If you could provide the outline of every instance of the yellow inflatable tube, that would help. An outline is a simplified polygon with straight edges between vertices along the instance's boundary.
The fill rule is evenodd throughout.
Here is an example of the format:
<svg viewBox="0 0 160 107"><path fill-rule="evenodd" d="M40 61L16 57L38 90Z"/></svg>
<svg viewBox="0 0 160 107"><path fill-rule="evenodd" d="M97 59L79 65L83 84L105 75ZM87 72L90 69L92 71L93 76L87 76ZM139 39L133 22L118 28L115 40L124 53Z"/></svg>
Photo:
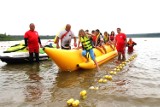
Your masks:
<svg viewBox="0 0 160 107"><path fill-rule="evenodd" d="M109 60L117 56L117 51L114 51L110 52L107 54L102 55L96 58L96 60L98 63L98 65L100 65ZM96 67L96 66L92 60L86 63L84 62L77 65L79 67L83 69L92 69Z"/></svg>
<svg viewBox="0 0 160 107"><path fill-rule="evenodd" d="M62 71L74 71L80 68L85 69L92 69L96 67L94 63L91 59L90 57L89 60L90 58L89 62L86 63L86 59L82 56L82 51L81 49L77 50L76 49L68 50L59 49L46 47L45 46L44 50L46 53L55 63ZM94 52L96 56L96 59L98 63L98 65L100 65L105 62L117 56L117 52L116 50L112 50L112 48L108 45L105 46L105 47L107 51L107 54L103 54L98 50L95 48L94 47Z"/></svg>

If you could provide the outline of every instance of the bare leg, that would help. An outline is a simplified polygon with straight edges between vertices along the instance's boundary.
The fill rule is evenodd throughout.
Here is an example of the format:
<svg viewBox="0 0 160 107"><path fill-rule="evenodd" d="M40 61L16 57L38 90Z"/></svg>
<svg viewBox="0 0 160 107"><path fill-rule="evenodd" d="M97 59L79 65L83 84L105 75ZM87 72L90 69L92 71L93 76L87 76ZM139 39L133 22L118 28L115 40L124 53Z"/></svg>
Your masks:
<svg viewBox="0 0 160 107"><path fill-rule="evenodd" d="M122 54L122 60L125 61L126 59L125 54Z"/></svg>
<svg viewBox="0 0 160 107"><path fill-rule="evenodd" d="M106 55L107 52L103 44L102 47Z"/></svg>
<svg viewBox="0 0 160 107"><path fill-rule="evenodd" d="M110 43L110 47L114 50L115 50L115 46L114 48Z"/></svg>
<svg viewBox="0 0 160 107"><path fill-rule="evenodd" d="M108 42L107 45L111 45L110 46L114 51L115 49L116 48L112 46L112 43Z"/></svg>
<svg viewBox="0 0 160 107"><path fill-rule="evenodd" d="M118 61L122 60L121 59L121 52L118 52Z"/></svg>
<svg viewBox="0 0 160 107"><path fill-rule="evenodd" d="M99 70L100 72L100 69L96 60L93 60L96 66L98 72Z"/></svg>
<svg viewBox="0 0 160 107"><path fill-rule="evenodd" d="M101 48L97 46L96 49L100 51L100 52L104 54L104 53Z"/></svg>
<svg viewBox="0 0 160 107"><path fill-rule="evenodd" d="M89 62L89 57L88 59L87 54L85 57L87 61L85 62Z"/></svg>

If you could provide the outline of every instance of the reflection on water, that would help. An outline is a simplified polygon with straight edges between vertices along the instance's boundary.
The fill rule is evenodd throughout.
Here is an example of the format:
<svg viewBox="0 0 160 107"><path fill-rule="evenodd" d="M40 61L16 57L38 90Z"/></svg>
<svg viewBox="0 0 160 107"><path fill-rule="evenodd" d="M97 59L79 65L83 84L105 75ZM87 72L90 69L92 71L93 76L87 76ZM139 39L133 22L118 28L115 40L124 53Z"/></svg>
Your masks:
<svg viewBox="0 0 160 107"><path fill-rule="evenodd" d="M138 43L135 47L135 53L128 55L127 53L127 58L136 53L138 56L135 60L131 62L125 67L123 71L118 73L117 75L113 76L113 81L109 81L106 83L100 83L97 81L118 65L115 61L117 58L111 60L100 66L101 71L97 73L96 69L90 70L79 70L75 72L60 72L57 66L51 61L45 61L38 64L32 64L34 65L26 64L12 64L12 65L1 62L0 63L0 107L66 107L66 101L71 98L80 100L80 107L152 107L159 107L160 103L160 90L160 75L159 71L160 67L160 59L159 54L160 50L157 46L159 45L159 38L154 39L148 38L139 38L133 40ZM79 92L85 89L87 92L87 98L84 100L80 99ZM88 88L92 86L99 87L99 90L91 90Z"/></svg>
<svg viewBox="0 0 160 107"><path fill-rule="evenodd" d="M34 81L31 85L30 82L27 86L26 84L25 92L24 92L26 96L25 101L28 101L26 102L31 101L35 101L41 98L41 97L43 90L43 84L39 81L44 78L40 77L38 73L39 73L40 69L39 68L39 64L36 64L34 69L34 66L30 67L30 68L26 73L28 76L29 80Z"/></svg>

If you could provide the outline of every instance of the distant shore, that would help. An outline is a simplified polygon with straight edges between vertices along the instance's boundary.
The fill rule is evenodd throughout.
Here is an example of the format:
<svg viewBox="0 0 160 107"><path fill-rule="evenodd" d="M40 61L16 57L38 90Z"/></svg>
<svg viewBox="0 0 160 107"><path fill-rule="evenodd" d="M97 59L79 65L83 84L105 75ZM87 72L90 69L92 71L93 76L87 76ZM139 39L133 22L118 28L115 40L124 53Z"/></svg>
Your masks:
<svg viewBox="0 0 160 107"><path fill-rule="evenodd" d="M0 41L12 41L23 40L24 38L24 36L22 35L12 35L0 34ZM40 38L43 39L54 39L55 37L56 36L43 35L41 36L40 34Z"/></svg>
<svg viewBox="0 0 160 107"><path fill-rule="evenodd" d="M160 37L160 33L143 33L139 34L126 34L128 38L159 38ZM12 35L0 34L0 41L10 41L23 40L23 35ZM40 35L40 38L43 39L54 39L55 37L55 35Z"/></svg>
<svg viewBox="0 0 160 107"><path fill-rule="evenodd" d="M130 37L133 38L159 38L160 37L160 33L142 33L140 34L127 34L127 37L130 38Z"/></svg>

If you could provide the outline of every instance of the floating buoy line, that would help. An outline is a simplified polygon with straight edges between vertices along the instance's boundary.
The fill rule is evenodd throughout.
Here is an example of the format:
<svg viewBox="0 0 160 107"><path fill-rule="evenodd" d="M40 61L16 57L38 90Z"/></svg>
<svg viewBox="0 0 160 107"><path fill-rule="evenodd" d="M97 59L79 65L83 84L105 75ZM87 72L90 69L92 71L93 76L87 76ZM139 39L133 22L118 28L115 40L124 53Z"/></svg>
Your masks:
<svg viewBox="0 0 160 107"><path fill-rule="evenodd" d="M108 72L110 73L108 75L104 75L103 77L98 80L98 83L107 83L108 81L112 81L113 80L113 76L114 76L118 73L122 71L125 66L130 62L134 60L137 56L137 54L132 55L129 59L128 57L128 60L122 62L112 70ZM80 101L78 99L70 98L71 99L67 100L67 105L70 107L78 107L80 105ZM80 99L81 99L85 100L87 97L87 91L86 90L82 90L80 93ZM88 88L91 90L99 90L99 87L95 86L92 86Z"/></svg>

